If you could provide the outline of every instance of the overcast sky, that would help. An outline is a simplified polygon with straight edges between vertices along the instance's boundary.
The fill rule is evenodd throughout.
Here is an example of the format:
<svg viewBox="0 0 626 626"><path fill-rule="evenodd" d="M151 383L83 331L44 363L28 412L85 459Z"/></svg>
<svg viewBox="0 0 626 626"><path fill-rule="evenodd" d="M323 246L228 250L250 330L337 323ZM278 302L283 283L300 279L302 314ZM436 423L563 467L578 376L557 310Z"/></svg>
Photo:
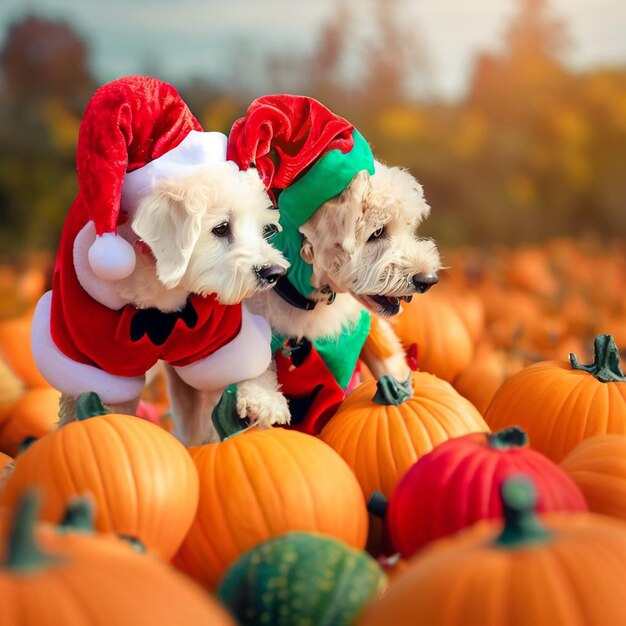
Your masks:
<svg viewBox="0 0 626 626"><path fill-rule="evenodd" d="M0 4L0 47L8 25L28 12L70 20L91 45L93 70L102 82L127 74L152 70L167 80L183 80L191 76L228 81L229 59L235 49L248 51L251 65L267 52L307 52L315 47L320 27L336 7L336 0L4 0ZM439 95L453 99L463 93L474 56L480 50L497 48L508 19L515 7L515 0L407 0L411 12L405 18L416 25L429 52L435 89ZM626 64L626 0L552 0L553 13L567 20L574 45L569 58L572 67L583 68L599 65ZM262 77L252 76L262 84Z"/></svg>

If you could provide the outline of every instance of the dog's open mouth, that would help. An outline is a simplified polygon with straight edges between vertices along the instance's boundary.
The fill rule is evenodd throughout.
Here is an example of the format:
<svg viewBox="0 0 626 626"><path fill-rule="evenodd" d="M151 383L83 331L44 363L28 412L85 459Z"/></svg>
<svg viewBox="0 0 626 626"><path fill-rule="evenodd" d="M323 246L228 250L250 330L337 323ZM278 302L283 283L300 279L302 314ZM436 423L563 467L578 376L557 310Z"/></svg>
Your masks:
<svg viewBox="0 0 626 626"><path fill-rule="evenodd" d="M380 316L389 317L396 315L400 312L400 301L410 302L413 299L411 295L398 297L394 296L374 295L364 295L357 298L373 312Z"/></svg>

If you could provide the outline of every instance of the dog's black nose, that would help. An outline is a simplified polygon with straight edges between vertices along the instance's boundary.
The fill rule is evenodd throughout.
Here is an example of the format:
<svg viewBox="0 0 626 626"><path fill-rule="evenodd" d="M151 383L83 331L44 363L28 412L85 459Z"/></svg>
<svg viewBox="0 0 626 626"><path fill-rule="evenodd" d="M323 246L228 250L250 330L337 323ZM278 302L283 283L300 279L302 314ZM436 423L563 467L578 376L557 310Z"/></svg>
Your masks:
<svg viewBox="0 0 626 626"><path fill-rule="evenodd" d="M418 273L412 277L412 281L418 293L424 293L430 289L434 285L438 283L438 276L434 273Z"/></svg>
<svg viewBox="0 0 626 626"><path fill-rule="evenodd" d="M276 282L286 274L286 270L282 267L278 265L269 265L255 268L255 272L260 279L265 282L271 284Z"/></svg>

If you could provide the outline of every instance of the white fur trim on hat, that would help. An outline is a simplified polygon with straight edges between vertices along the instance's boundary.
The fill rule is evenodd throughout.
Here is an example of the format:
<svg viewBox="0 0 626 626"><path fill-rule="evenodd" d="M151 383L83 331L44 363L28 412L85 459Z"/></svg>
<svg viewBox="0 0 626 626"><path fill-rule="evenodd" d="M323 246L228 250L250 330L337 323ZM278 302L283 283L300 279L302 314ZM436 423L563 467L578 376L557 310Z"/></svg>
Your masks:
<svg viewBox="0 0 626 626"><path fill-rule="evenodd" d="M159 157L151 161L144 166L125 175L121 195L121 209L130 214L134 212L140 200L152 190L159 181L186 176L201 168L211 164L226 164L227 137L221 132L201 132L192 130L178 146Z"/></svg>

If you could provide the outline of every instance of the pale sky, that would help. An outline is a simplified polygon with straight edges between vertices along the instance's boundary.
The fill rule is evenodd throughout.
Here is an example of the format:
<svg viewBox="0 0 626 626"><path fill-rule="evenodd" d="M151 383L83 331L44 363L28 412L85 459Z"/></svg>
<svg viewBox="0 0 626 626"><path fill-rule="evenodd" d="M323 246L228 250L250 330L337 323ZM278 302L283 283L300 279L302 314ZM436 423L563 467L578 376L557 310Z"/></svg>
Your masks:
<svg viewBox="0 0 626 626"><path fill-rule="evenodd" d="M260 60L266 53L302 52L314 49L320 27L336 7L336 0L2 0L0 7L0 47L4 41L7 25L29 12L70 20L90 43L93 70L102 82L128 74L150 71L167 80L182 81L191 76L227 81L231 71L233 51L238 50L249 56L250 79L261 92L263 81ZM480 50L496 49L515 6L514 0L408 0L407 23L414 24L429 52L434 87L439 96L454 98L463 94L475 54ZM567 20L574 45L568 61L574 68L586 68L598 65L626 65L626 0L551 0L554 14ZM367 7L367 0L355 0L357 6Z"/></svg>

